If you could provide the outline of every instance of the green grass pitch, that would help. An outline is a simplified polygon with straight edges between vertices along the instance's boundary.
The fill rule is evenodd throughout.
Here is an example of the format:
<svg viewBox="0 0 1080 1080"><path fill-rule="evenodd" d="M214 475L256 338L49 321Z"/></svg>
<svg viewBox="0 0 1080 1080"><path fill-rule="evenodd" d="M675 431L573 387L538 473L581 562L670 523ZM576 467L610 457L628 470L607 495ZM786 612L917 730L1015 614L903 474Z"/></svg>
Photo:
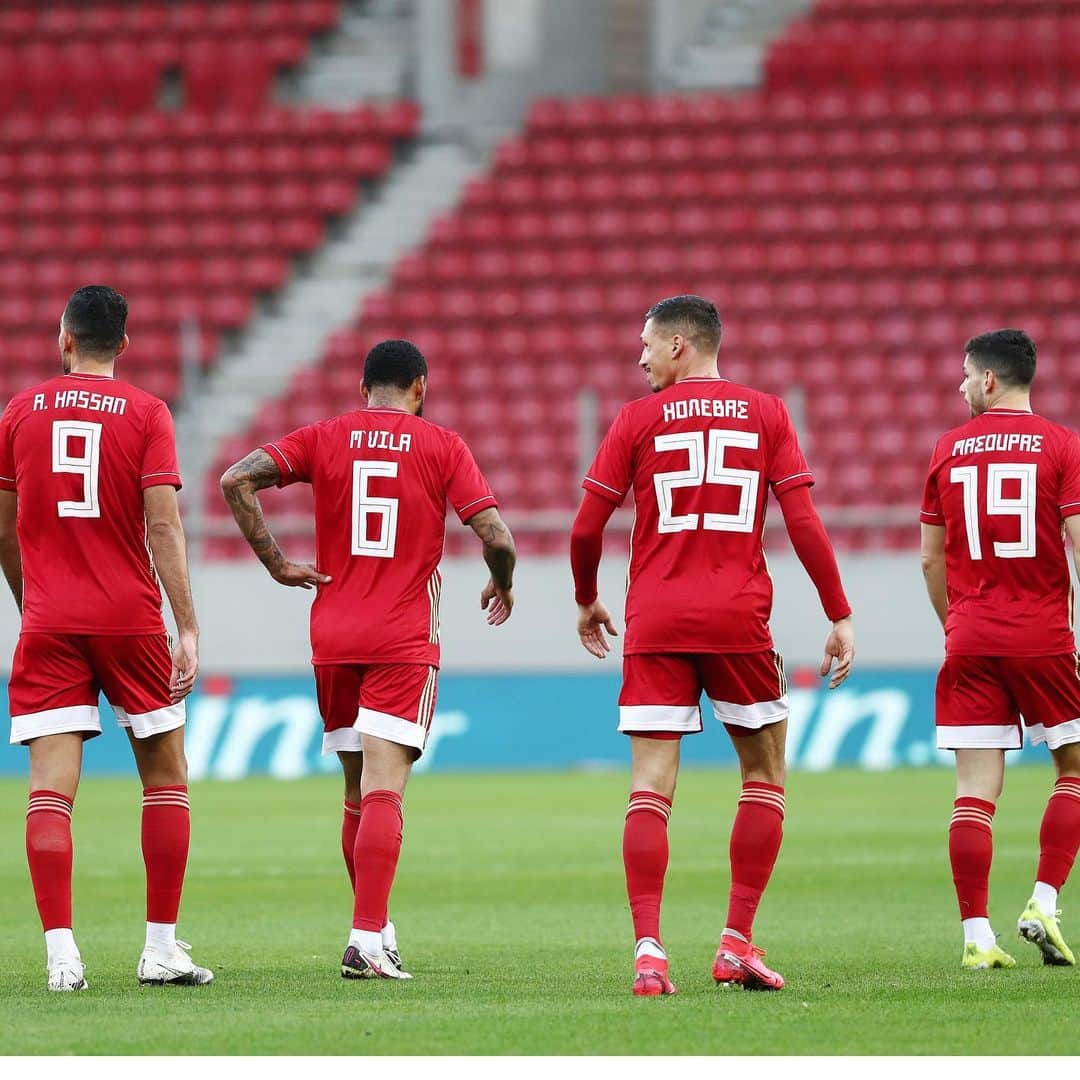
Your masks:
<svg viewBox="0 0 1080 1080"><path fill-rule="evenodd" d="M725 912L727 835L739 785L731 772L686 771L676 798L663 926L679 996L638 1000L631 997L630 925L621 876L620 839L627 778L610 773L417 776L406 800L406 841L392 908L412 983L343 982L337 972L352 909L338 844L340 785L335 779L195 784L193 845L180 928L198 960L216 969L216 983L203 989L139 988L133 974L142 943L142 869L139 851L139 790L135 780L86 780L76 803L75 920L92 989L77 995L49 995L44 988L44 955L23 853L24 785L0 782L0 1053L413 1054L769 1054L1076 1053L1080 970L1043 968L1034 949L1015 938L1014 921L1030 891L1039 818L1051 781L1048 768L1013 770L997 818L991 915L1019 966L1011 971L969 973L959 970L960 940L945 847L953 784L948 770L793 775L789 781L787 840L755 932L789 985L778 995L714 989L709 968ZM1067 889L1066 916L1080 912Z"/></svg>

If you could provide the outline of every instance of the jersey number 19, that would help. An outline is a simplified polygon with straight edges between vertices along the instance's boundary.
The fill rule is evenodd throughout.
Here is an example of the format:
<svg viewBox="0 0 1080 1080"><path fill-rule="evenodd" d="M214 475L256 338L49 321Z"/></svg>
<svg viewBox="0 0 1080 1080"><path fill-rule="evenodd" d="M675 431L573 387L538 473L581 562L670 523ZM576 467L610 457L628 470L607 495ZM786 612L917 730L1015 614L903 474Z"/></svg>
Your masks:
<svg viewBox="0 0 1080 1080"><path fill-rule="evenodd" d="M1036 557L1036 489L1037 463L1008 464L992 463L987 466L986 485L986 514L992 516L1016 516L1019 522L1019 540L1009 542L993 541L993 556L1009 559ZM950 482L962 484L965 522L970 558L975 561L984 559L979 526L979 466L971 465L951 468ZM1004 496L1005 481L1018 481L1020 493L1012 498Z"/></svg>

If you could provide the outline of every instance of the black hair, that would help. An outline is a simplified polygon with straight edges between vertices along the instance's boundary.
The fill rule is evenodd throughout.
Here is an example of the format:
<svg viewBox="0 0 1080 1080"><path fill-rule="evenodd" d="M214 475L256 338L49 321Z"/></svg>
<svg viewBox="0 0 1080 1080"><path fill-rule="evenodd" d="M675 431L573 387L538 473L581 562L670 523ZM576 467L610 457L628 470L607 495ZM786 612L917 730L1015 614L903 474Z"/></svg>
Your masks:
<svg viewBox="0 0 1080 1080"><path fill-rule="evenodd" d="M73 336L78 352L90 355L116 355L125 334L128 309L127 300L111 287L100 285L88 285L77 290L70 297L64 310L62 319L64 328Z"/></svg>
<svg viewBox="0 0 1080 1080"><path fill-rule="evenodd" d="M365 359L363 381L369 389L384 386L390 386L406 390L420 376L428 376L428 367L425 358L417 346L407 340L391 339L380 342L371 348Z"/></svg>
<svg viewBox="0 0 1080 1080"><path fill-rule="evenodd" d="M1001 382L1009 386L1026 387L1031 385L1035 377L1037 353L1036 345L1027 333L1018 329L1001 329L972 337L965 345L965 352L975 366L982 370L992 370Z"/></svg>
<svg viewBox="0 0 1080 1080"><path fill-rule="evenodd" d="M651 319L669 329L681 334L703 352L714 352L718 350L722 334L722 326L719 312L713 303L697 295L679 295L664 299L653 305L645 315L646 321Z"/></svg>

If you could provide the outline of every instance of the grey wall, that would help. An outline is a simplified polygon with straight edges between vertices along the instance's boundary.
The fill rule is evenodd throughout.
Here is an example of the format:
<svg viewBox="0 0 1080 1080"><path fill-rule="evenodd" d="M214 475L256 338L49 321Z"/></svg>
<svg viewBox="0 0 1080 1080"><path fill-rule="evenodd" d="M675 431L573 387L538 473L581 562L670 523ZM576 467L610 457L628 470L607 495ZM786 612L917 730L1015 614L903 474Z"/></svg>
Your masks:
<svg viewBox="0 0 1080 1080"><path fill-rule="evenodd" d="M417 0L418 57L416 94L422 104L424 129L429 134L464 132L473 134L486 127L499 132L517 126L531 98L547 95L603 93L608 77L604 61L606 45L606 4L576 0L533 0L520 10L520 49L489 51L482 77L471 81L458 78L454 13L452 0Z"/></svg>
<svg viewBox="0 0 1080 1080"><path fill-rule="evenodd" d="M653 0L653 12L651 32L651 72L654 85L663 85L666 73L681 48L699 39L706 16L710 9L718 6L716 0Z"/></svg>
<svg viewBox="0 0 1080 1080"><path fill-rule="evenodd" d="M567 562L557 558L523 560L516 579L516 608L511 621L499 629L487 627L479 607L479 592L487 577L480 557L445 562L442 606L444 667L457 671L534 670L599 670L600 663L586 654L577 641L572 587ZM308 669L307 608L313 594L276 585L256 563L210 564L193 567L193 587L202 630L202 666L205 673L286 673ZM859 663L898 666L934 664L940 659L942 636L926 601L916 553L897 555L849 556L840 560L845 583L855 610ZM776 590L774 635L790 666L821 662L821 650L828 628L815 593L796 558L787 556L769 560ZM601 569L601 594L621 625L626 559L607 557ZM13 603L0 603L0 669L6 674L18 634L18 619ZM605 663L618 664L618 649Z"/></svg>

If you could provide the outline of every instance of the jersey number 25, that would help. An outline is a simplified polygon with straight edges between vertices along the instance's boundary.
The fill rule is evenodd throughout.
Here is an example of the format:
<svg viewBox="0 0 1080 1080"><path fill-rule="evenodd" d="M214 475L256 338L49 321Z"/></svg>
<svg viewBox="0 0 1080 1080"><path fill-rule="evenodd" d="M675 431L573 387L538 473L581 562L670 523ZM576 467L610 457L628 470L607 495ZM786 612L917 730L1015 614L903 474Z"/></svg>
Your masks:
<svg viewBox="0 0 1080 1080"><path fill-rule="evenodd" d="M662 534L696 530L700 527L712 531L747 533L754 531L760 475L757 471L724 467L724 454L728 447L756 450L760 444L758 432L712 429L705 431L677 433L655 436L654 445L657 452L685 451L689 457L687 469L654 474L654 483L659 512L658 532ZM704 483L735 487L739 492L739 510L732 514L704 513L673 514L673 492L679 488L699 487Z"/></svg>

